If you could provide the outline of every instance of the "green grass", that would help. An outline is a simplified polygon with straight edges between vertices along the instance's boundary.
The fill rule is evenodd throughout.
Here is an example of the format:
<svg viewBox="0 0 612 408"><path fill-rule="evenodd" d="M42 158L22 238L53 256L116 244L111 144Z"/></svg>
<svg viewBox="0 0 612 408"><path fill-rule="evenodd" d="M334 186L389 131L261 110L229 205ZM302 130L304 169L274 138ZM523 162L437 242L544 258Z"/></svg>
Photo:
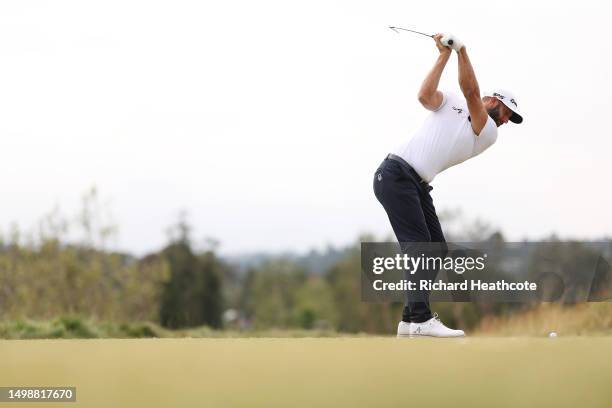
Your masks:
<svg viewBox="0 0 612 408"><path fill-rule="evenodd" d="M74 315L65 315L49 320L36 320L24 319L0 321L0 338L9 339L49 339L127 338L224 338L247 337L283 338L288 337L355 337L355 334L339 333L333 330L275 329L248 330L244 331L235 329L223 330L215 330L205 326L176 330L168 330L152 322L123 322L99 321L93 318ZM469 335L484 336L546 336L550 331L555 331L564 336L573 335L612 335L612 302L579 304L571 307L554 304L542 304L527 311L503 316L486 316L474 330L468 330ZM361 333L361 338L369 335Z"/></svg>
<svg viewBox="0 0 612 408"><path fill-rule="evenodd" d="M571 307L556 304L542 304L526 312L513 314L499 317L491 316L483 319L475 333L476 335L497 336L545 336L552 331L565 335L612 335L612 302L578 304Z"/></svg>
<svg viewBox="0 0 612 408"><path fill-rule="evenodd" d="M0 386L51 386L68 385L77 387L77 402L61 406L90 407L397 407L447 406L454 407L612 407L612 337L560 337L556 339L539 338L398 339L389 337L346 338L244 338L170 339L0 340ZM27 405L2 403L3 407Z"/></svg>
<svg viewBox="0 0 612 408"><path fill-rule="evenodd" d="M172 334L155 324L147 322L123 323L101 322L76 316L60 316L51 320L38 320L22 319L0 322L0 338L9 339L43 339L66 338L130 338L153 337L166 337Z"/></svg>
<svg viewBox="0 0 612 408"><path fill-rule="evenodd" d="M135 338L220 338L253 337L279 338L294 337L322 337L357 336L354 334L343 334L332 330L278 329L268 329L243 331L234 329L226 330L215 330L205 326L173 330L166 329L152 322L138 322L122 323L101 321L75 316L61 316L52 320L37 320L23 319L4 321L0 321L0 339L75 339L114 338L118 339ZM367 336L365 333L358 336Z"/></svg>
<svg viewBox="0 0 612 408"><path fill-rule="evenodd" d="M0 339L59 339L128 338L216 338L259 337L273 338L284 337L313 337L368 336L364 334L353 334L339 333L333 330L301 329L281 329L241 330L234 329L224 330L215 330L206 326L172 330L164 328L154 322L136 322L122 323L106 321L97 321L97 319L66 315L50 320L41 320L23 319L0 321Z"/></svg>

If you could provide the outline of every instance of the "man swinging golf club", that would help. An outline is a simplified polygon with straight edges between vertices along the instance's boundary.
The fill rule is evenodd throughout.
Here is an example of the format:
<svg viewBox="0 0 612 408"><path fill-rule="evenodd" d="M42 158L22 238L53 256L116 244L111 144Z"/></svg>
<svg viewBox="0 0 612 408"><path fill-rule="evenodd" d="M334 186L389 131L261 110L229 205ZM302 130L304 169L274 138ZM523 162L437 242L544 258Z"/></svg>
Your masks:
<svg viewBox="0 0 612 408"><path fill-rule="evenodd" d="M523 120L519 112L516 98L508 91L496 90L481 97L479 86L465 47L459 39L450 35L437 34L433 36L439 53L437 60L423 82L418 95L419 102L431 112L423 124L409 140L386 157L375 173L374 180L375 195L386 211L397 240L401 243L445 242L445 238L433 204L430 182L441 172L481 153L496 142L498 127L510 121L518 124ZM416 296L408 291L402 318L398 326L397 335L401 337L429 336L438 337L460 337L465 335L463 331L448 328L431 312L428 292ZM453 50L457 52L458 58L459 84L463 97L438 90L440 78Z"/></svg>

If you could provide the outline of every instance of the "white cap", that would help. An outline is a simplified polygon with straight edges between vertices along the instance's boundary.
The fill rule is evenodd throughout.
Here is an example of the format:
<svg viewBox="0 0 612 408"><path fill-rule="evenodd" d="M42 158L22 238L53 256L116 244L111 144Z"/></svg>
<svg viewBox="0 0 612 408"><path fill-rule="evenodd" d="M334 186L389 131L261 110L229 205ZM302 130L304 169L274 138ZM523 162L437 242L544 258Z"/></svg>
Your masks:
<svg viewBox="0 0 612 408"><path fill-rule="evenodd" d="M523 120L523 116L519 113L516 98L512 93L506 90L501 89L497 89L492 91L485 94L485 96L494 97L496 98L506 105L513 113L509 120L516 124L520 124Z"/></svg>

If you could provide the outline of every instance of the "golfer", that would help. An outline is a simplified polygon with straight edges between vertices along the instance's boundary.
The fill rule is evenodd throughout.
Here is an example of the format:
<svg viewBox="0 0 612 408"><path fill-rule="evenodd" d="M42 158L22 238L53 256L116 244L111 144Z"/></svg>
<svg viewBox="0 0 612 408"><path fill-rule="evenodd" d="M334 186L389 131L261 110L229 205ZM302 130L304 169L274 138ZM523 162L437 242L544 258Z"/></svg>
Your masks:
<svg viewBox="0 0 612 408"><path fill-rule="evenodd" d="M434 39L439 55L433 67L422 83L417 99L430 113L418 131L405 143L388 155L376 171L374 177L374 192L387 214L396 237L399 243L446 242L430 193L432 189L430 184L437 174L483 152L496 141L498 128L510 121L518 124L523 120L519 112L516 98L509 91L499 90L488 93L481 98L479 86L465 47L457 38L449 35L435 34ZM459 337L465 335L463 331L447 328L430 310L429 293L416 297L407 292L407 298L397 332L399 337L427 336L440 337ZM437 90L440 78L453 50L457 52L458 58L459 84L463 96Z"/></svg>

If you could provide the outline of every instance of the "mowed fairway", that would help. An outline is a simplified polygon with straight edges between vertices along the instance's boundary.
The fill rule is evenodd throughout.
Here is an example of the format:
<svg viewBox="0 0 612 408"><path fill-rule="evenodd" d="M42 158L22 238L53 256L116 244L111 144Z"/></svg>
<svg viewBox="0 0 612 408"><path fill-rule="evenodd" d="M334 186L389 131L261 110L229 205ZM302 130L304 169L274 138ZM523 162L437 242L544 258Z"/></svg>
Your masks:
<svg viewBox="0 0 612 408"><path fill-rule="evenodd" d="M470 338L462 340L367 338L152 339L56 340L0 340L0 386L77 386L77 403L0 403L0 407L49 406L98 407L339 407L431 406L562 407L612 407L612 337L536 338Z"/></svg>

